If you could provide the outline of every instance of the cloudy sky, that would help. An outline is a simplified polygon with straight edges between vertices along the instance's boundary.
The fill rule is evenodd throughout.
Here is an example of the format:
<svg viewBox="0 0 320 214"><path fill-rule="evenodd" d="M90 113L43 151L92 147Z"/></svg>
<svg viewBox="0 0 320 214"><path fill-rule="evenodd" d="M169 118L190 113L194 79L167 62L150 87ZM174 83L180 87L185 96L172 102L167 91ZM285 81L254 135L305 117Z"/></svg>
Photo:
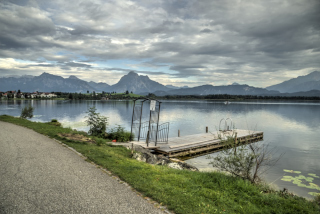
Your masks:
<svg viewBox="0 0 320 214"><path fill-rule="evenodd" d="M67 77L73 74L84 80L115 84L122 76L130 71L134 71L166 85L171 84L177 86L196 86L205 84L224 85L235 82L260 87L266 87L316 70L320 72L320 0L314 0L167 0L67 0L56 0L52 1L42 0L0 0L0 76L27 75L37 76L44 72Z"/></svg>

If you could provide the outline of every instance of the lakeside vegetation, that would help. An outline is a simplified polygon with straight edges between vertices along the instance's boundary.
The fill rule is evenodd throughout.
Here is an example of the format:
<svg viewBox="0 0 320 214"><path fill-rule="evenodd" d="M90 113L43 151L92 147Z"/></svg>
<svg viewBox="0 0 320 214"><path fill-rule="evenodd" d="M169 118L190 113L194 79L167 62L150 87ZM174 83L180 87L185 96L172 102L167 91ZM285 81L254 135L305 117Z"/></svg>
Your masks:
<svg viewBox="0 0 320 214"><path fill-rule="evenodd" d="M292 97L286 96L270 96L250 95L237 95L221 94L201 95L173 95L157 96L151 93L150 92L147 96L147 97L156 99L165 100L221 100L226 101L224 100L233 101L256 100L302 100L304 101L309 100L313 101L318 101L320 100L320 96L318 97L313 97L293 96Z"/></svg>
<svg viewBox="0 0 320 214"><path fill-rule="evenodd" d="M153 99L162 100L204 100L241 101L278 100L285 101L289 100L302 101L320 101L320 96L284 96L256 95L240 95L220 94L198 95L170 95L158 96L152 93L150 93L145 96L126 91L122 93L112 92L107 92L97 93L94 91L91 92L87 91L87 93L81 93L73 92L75 93L65 92L51 92L57 96L55 97L47 97L25 98L20 98L12 96L8 96L4 99L26 100L35 99L43 100L41 99L62 100L132 100L141 97L141 98L145 97ZM1 93L0 96L1 99Z"/></svg>
<svg viewBox="0 0 320 214"><path fill-rule="evenodd" d="M166 206L175 213L320 213L320 206L319 208L320 196L314 201L309 201L304 198L293 195L285 191L275 191L265 185L253 185L248 181L216 172L195 172L184 170L177 170L169 168L165 166L152 165L140 162L131 158L131 151L121 146L116 146L108 144L108 140L102 138L90 136L86 133L59 126L55 120L48 123L32 122L28 120L5 115L1 115L0 120L27 127L40 133L56 139L75 149L86 157L91 161L107 169L129 184L144 196L149 197L161 204ZM92 141L75 140L64 136L77 135L92 139Z"/></svg>
<svg viewBox="0 0 320 214"><path fill-rule="evenodd" d="M145 97L160 100L219 100L226 101L224 100L234 101L257 100L283 100L312 101L320 101L320 97L311 97L295 96L291 97L287 96L271 96L249 95L236 95L222 94L200 95L173 95L157 96L152 93L147 94L149 95L143 96L138 94L130 93L112 93L108 94L98 93L97 94L93 93L89 94L73 93L61 93L57 92L59 98L79 100L100 100L104 97L106 97L110 100L128 100Z"/></svg>

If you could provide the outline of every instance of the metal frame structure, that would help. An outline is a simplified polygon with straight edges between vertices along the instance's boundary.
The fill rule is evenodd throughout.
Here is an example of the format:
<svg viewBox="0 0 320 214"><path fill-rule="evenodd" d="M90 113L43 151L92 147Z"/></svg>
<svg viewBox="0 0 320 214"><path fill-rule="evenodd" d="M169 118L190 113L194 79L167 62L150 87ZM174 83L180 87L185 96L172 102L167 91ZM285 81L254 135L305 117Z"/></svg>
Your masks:
<svg viewBox="0 0 320 214"><path fill-rule="evenodd" d="M158 141L161 142L168 142L169 123L166 123L159 125L161 103L159 100L146 98L139 98L134 100L133 99L134 103L132 116L131 133L131 137L132 135L134 127L136 129L138 124L138 134L137 138L139 142L141 138L142 139L146 139L147 147L149 144L150 139L151 139L155 141L155 145L156 147ZM142 123L143 105L145 101L155 101L156 103L154 111L153 112L150 108L149 121L143 122ZM140 101L140 105L142 106L137 105L136 101ZM158 134L160 131L160 141L158 138ZM156 108L158 108L157 110L156 112ZM167 132L166 136L165 132Z"/></svg>

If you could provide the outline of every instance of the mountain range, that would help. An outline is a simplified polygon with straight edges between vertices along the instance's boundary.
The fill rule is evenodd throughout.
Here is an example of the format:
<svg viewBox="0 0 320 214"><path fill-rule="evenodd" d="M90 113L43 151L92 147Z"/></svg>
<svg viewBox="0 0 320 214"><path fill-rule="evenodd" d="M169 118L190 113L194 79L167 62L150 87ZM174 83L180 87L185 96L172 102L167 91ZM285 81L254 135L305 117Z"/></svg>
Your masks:
<svg viewBox="0 0 320 214"><path fill-rule="evenodd" d="M303 91L318 90L320 90L320 73L319 71L315 71L305 76L301 76L282 82L282 83L267 87L266 89L271 90L276 90L282 93L291 93Z"/></svg>
<svg viewBox="0 0 320 214"><path fill-rule="evenodd" d="M221 86L205 85L189 88L188 86L178 87L171 85L166 86L150 79L148 76L139 75L132 71L120 79L118 83L111 85L102 82L97 83L92 81L88 82L80 79L75 76L71 76L67 78L47 73L43 73L37 76L4 77L0 78L0 91L17 90L19 89L25 92L32 92L36 91L47 92L57 91L62 92L79 92L86 93L87 91L106 92L115 92L122 93L128 90L130 92L145 95L149 93L153 93L159 96L170 95L198 95L219 94L242 95L259 95L282 96L320 96L320 72L315 71L305 76L300 76L296 78L285 81L282 83L264 88L255 87L244 84L233 83L232 85Z"/></svg>
<svg viewBox="0 0 320 214"><path fill-rule="evenodd" d="M199 86L191 88L185 88L177 89L166 91L157 91L153 92L154 94L158 96L173 95L200 95L219 94L242 95L278 95L281 93L277 91L270 91L266 89L253 87L252 86L244 85L233 85L221 86L205 85L201 85L203 86Z"/></svg>

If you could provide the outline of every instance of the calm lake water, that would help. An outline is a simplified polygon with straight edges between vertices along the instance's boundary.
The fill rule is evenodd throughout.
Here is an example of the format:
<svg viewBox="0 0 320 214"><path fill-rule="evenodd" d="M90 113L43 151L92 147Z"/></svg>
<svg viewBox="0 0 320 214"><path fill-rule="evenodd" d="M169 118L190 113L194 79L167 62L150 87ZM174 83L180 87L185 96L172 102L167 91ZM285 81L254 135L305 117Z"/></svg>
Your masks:
<svg viewBox="0 0 320 214"><path fill-rule="evenodd" d="M280 102L276 101L242 102L233 102L229 105L225 105L223 102L205 101L164 101L161 106L160 123L170 122L170 128L169 137L176 137L179 128L182 135L196 134L205 132L205 127L208 126L210 131L214 131L218 129L219 123L222 118L232 118L236 128L264 131L264 141L258 143L268 143L270 148L275 148L274 157L284 154L277 164L269 170L263 177L266 182L271 184L280 189L286 188L290 191L305 197L311 197L310 192L320 192L316 185L320 186L320 102ZM66 127L87 131L88 129L85 123L85 118L88 107L95 106L98 112L105 116L109 117L109 127L111 128L118 124L130 131L133 102L129 101L51 101L53 100L12 101L0 100L0 114L6 114L14 116L19 116L22 108L30 103L35 107L34 116L31 120L36 121L46 122L52 119L57 119ZM203 170L212 170L206 155L188 160L187 162ZM297 185L299 181L295 183L281 180L285 176L297 177L301 182L299 186ZM143 121L148 120L148 106L146 104ZM294 173L283 171L288 170L300 171L300 173Z"/></svg>

